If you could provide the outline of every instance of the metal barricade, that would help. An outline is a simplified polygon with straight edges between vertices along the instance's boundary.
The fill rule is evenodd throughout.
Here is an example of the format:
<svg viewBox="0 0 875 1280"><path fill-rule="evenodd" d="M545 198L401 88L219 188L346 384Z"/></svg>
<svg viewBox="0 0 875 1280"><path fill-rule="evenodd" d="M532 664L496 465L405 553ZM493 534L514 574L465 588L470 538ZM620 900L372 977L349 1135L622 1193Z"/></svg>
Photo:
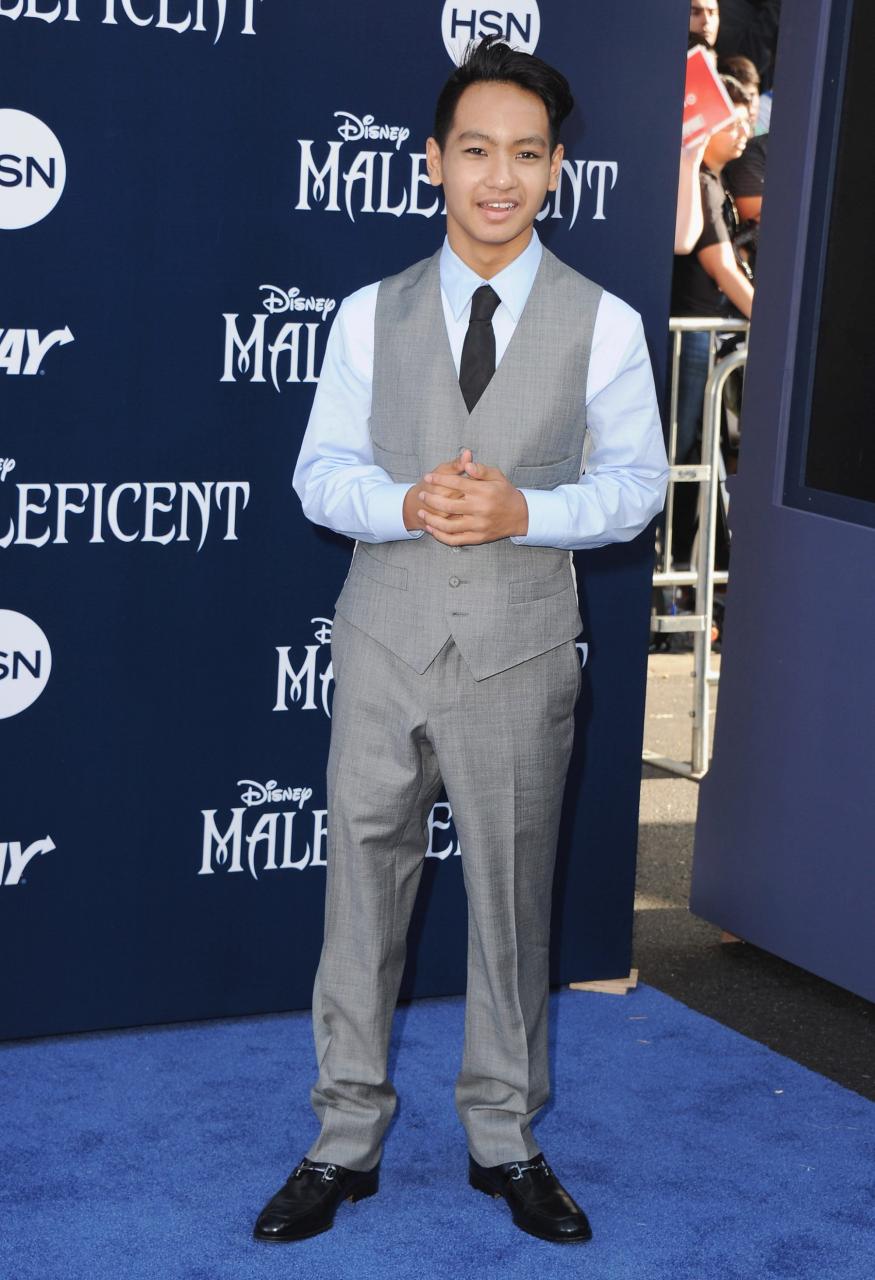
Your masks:
<svg viewBox="0 0 875 1280"><path fill-rule="evenodd" d="M734 370L743 367L747 358L747 345L739 348L721 360L716 358L718 334L748 332L749 321L718 318L672 318L670 325L673 336L670 424L668 451L670 468L661 556L652 580L655 588L693 586L696 597L692 615L652 614L651 632L688 632L693 634L694 654L691 762L679 761L645 749L642 760L655 767L698 780L707 772L709 757L710 686L718 683L719 673L710 666L715 585L728 582L728 572L714 569L719 494L723 494L724 510L728 510L720 432L723 392L727 379ZM689 465L676 464L679 367L683 332L709 332L708 378L704 395L701 463ZM674 568L672 550L672 525L674 509L674 488L677 483L698 483L698 530L694 568L681 570Z"/></svg>

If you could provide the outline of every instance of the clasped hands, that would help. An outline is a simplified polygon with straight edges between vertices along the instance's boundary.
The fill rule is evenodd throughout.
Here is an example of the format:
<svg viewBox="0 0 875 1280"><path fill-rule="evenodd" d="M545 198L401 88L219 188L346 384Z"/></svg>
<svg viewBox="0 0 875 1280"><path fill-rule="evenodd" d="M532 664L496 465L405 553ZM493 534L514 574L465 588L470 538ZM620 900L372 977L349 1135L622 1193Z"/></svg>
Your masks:
<svg viewBox="0 0 875 1280"><path fill-rule="evenodd" d="M463 449L457 458L433 468L407 491L403 505L403 521L408 530L424 530L437 540L448 545L474 545L526 534L528 530L528 507L523 493L511 483L500 469L475 462L470 449Z"/></svg>

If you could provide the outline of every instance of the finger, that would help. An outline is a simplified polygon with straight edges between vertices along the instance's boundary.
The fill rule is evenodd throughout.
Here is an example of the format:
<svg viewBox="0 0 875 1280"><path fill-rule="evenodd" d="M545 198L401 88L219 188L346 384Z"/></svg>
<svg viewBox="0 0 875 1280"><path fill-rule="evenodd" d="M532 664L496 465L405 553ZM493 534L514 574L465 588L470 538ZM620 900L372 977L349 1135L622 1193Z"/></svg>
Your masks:
<svg viewBox="0 0 875 1280"><path fill-rule="evenodd" d="M481 463L475 463L473 462L466 465L465 470L466 475L480 481L491 479L496 479L503 477L503 473L497 468L487 466Z"/></svg>
<svg viewBox="0 0 875 1280"><path fill-rule="evenodd" d="M463 473L466 462L471 460L473 456L470 450L465 450L458 456L452 460L443 462L431 469L434 473L452 474L457 475Z"/></svg>
<svg viewBox="0 0 875 1280"><path fill-rule="evenodd" d="M463 525L464 517L460 514L450 514L444 515L430 508L421 508L417 514L419 519L424 525L427 521L438 520L446 524L447 528L452 528L457 530Z"/></svg>
<svg viewBox="0 0 875 1280"><path fill-rule="evenodd" d="M464 469L460 464L452 463L443 463L438 467L427 473L423 476L423 480L430 483L435 482L439 482L451 476L455 479L464 474Z"/></svg>
<svg viewBox="0 0 875 1280"><path fill-rule="evenodd" d="M468 505L463 497L455 499L424 490L419 493L420 500L427 504L428 509L440 513L462 515L467 509Z"/></svg>
<svg viewBox="0 0 875 1280"><path fill-rule="evenodd" d="M453 516L444 516L422 508L417 514L429 530L432 526L443 532L461 534L478 532L469 517L457 515Z"/></svg>
<svg viewBox="0 0 875 1280"><path fill-rule="evenodd" d="M449 546L468 546L481 544L487 540L483 534L472 532L455 533L451 534L443 532L435 527L426 527L426 531L437 541Z"/></svg>
<svg viewBox="0 0 875 1280"><path fill-rule="evenodd" d="M484 482L488 477L479 478L479 477L463 474L454 479L453 486L457 493L474 498L482 499L484 496Z"/></svg>
<svg viewBox="0 0 875 1280"><path fill-rule="evenodd" d="M457 487L434 483L432 484L422 484L421 488L419 492L427 494L436 494L443 497L450 497L460 499L463 495L461 490Z"/></svg>

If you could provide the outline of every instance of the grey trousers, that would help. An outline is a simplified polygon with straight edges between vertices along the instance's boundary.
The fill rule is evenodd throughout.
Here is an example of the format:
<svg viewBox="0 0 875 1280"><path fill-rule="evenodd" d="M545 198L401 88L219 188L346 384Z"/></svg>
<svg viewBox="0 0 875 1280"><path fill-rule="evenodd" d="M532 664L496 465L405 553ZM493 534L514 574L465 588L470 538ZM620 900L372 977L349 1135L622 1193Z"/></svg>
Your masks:
<svg viewBox="0 0 875 1280"><path fill-rule="evenodd" d="M366 1171L380 1160L384 1133L396 1106L396 1093L386 1074L389 1039L406 952L406 938L427 844L427 819L443 780L459 837L468 908L468 957L464 1052L454 1097L473 1158L485 1166L529 1158L540 1151L529 1126L549 1095L547 1034L548 950L552 884L560 811L573 735L573 710L582 681L577 648L571 641L494 676L475 682L451 638L422 676L339 615L331 637L335 685L328 773L328 854L324 942L314 988L312 1015L319 1076L310 1096L322 1129L308 1157Z"/></svg>

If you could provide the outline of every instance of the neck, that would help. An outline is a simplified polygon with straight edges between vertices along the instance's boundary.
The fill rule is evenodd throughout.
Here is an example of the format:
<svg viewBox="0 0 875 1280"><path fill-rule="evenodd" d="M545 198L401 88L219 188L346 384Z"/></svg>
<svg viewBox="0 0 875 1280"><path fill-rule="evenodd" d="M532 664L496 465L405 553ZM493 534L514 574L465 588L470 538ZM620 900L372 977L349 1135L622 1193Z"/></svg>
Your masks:
<svg viewBox="0 0 875 1280"><path fill-rule="evenodd" d="M712 172L718 176L721 174L726 162L720 162L714 159L709 159L706 151L703 163Z"/></svg>
<svg viewBox="0 0 875 1280"><path fill-rule="evenodd" d="M533 230L531 225L510 241L502 244L490 244L472 240L455 224L448 219L447 234L450 246L460 259L480 277L487 280L495 276L523 253L531 241Z"/></svg>

